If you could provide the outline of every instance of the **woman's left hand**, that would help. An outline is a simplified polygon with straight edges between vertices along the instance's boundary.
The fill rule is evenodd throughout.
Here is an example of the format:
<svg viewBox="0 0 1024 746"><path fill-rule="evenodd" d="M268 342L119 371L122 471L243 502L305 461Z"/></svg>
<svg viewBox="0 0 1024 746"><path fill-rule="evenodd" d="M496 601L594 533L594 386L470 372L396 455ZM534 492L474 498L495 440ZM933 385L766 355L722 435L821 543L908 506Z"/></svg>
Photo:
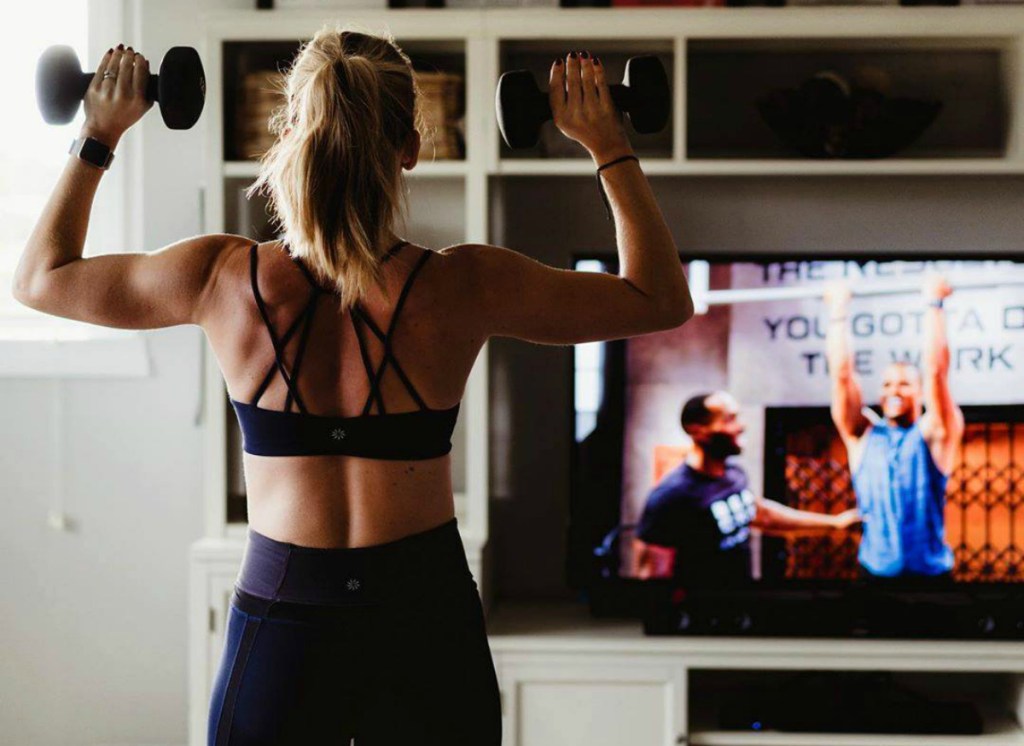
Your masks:
<svg viewBox="0 0 1024 746"><path fill-rule="evenodd" d="M131 47L123 50L120 45L105 54L98 66L84 97L84 105L86 120L83 130L99 139L104 137L114 142L152 107L154 102L147 99L145 94L149 79L149 63L144 56L133 51ZM110 72L117 76L104 78L104 72Z"/></svg>

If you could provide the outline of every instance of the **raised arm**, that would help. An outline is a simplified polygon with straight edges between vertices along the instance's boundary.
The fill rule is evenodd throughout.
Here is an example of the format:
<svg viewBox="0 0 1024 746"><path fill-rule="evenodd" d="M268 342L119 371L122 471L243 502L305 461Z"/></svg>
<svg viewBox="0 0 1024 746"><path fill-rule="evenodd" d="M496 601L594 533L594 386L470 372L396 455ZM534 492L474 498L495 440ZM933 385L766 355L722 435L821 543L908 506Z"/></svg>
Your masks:
<svg viewBox="0 0 1024 746"><path fill-rule="evenodd" d="M826 334L826 354L831 384L831 416L845 443L860 438L869 423L861 412L863 404L861 389L854 372L849 343L849 305L851 294L849 287L840 281L827 284L824 298L829 310L828 328Z"/></svg>
<svg viewBox="0 0 1024 746"><path fill-rule="evenodd" d="M693 305L679 253L648 182L636 160L626 160L599 172L614 215L620 267L619 275L553 268L510 249L480 244L457 246L451 253L467 255L466 291L475 302L472 323L479 325L483 336L507 336L545 344L571 344L629 337L679 326L693 315ZM603 66L588 58L572 55L551 65L549 96L555 124L564 134L586 146L596 166L633 153L605 80Z"/></svg>
<svg viewBox="0 0 1024 746"><path fill-rule="evenodd" d="M942 276L933 276L926 282L923 293L928 304L926 315L925 343L922 352L922 376L925 392L926 419L922 423L926 438L940 442L943 451L949 451L960 441L964 428L963 413L953 399L949 388L948 377L950 362L950 353L947 340L945 314L942 301L953 292Z"/></svg>

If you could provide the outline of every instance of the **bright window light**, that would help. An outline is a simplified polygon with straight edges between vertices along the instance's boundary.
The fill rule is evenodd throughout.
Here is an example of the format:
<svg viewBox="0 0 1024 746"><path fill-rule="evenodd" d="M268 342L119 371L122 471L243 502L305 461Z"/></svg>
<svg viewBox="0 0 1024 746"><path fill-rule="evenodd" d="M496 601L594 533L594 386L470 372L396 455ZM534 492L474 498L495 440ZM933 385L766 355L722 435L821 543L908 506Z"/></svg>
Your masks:
<svg viewBox="0 0 1024 746"><path fill-rule="evenodd" d="M0 330L4 338L39 338L41 326L62 324L62 336L70 336L71 327L94 328L39 313L17 302L12 295L13 274L29 237L67 162L69 145L84 123L84 111L81 107L72 123L60 125L46 124L36 102L35 83L36 65L43 51L51 45L60 44L73 47L85 71L96 69L96 60L87 59L88 0L34 0L20 4L16 12L5 13L4 27L6 54L5 96L6 102L4 116L0 118Z"/></svg>

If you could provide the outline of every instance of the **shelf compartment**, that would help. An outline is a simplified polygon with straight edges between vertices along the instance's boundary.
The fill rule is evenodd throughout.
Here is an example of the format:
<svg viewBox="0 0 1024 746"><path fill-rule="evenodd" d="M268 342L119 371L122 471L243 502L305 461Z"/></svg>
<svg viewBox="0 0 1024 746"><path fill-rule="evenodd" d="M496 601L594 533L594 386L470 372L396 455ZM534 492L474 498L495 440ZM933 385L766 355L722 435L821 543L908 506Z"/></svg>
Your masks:
<svg viewBox="0 0 1024 746"><path fill-rule="evenodd" d="M831 746L1021 746L1024 742L1024 730L1008 713L983 713L984 733L977 735L860 734L832 733L800 733L769 731L754 732L728 731L701 728L692 731L688 743L692 746L820 746L825 743Z"/></svg>
<svg viewBox="0 0 1024 746"><path fill-rule="evenodd" d="M892 681L907 698L931 697L938 701L974 702L983 721L981 734L963 734L803 732L771 730L725 730L720 727L720 715L727 702L748 697L748 685L781 692L798 672L773 670L691 669L688 673L688 710L691 714L688 743L694 746L815 746L825 743L835 746L1021 746L1024 742L1024 730L1014 716L1018 694L1016 677L1000 673L902 672L892 674ZM813 684L817 690L832 685L833 677L848 676L850 672L838 671L819 671L813 674L821 678ZM834 685L841 686L837 677ZM837 688L836 700L841 690Z"/></svg>
<svg viewBox="0 0 1024 746"><path fill-rule="evenodd" d="M801 164L862 162L868 170L882 170L887 159L810 159L784 145L757 111L756 100L775 88L798 88L802 82L821 70L832 70L849 80L859 70L880 70L888 79L889 96L942 100L943 108L917 141L893 157L908 163L919 160L990 160L996 164L1006 155L1009 133L1008 99L1015 40L1011 38L825 38L760 40L738 39L690 39L687 44L686 156L688 160L791 160Z"/></svg>
<svg viewBox="0 0 1024 746"><path fill-rule="evenodd" d="M284 97L271 94L276 87L276 82L293 61L300 48L300 42L276 40L226 41L222 43L222 78L225 82L222 94L223 127L222 140L224 156L228 164L254 162L272 141L268 128L270 114L284 103ZM463 162L466 154L464 121L465 117L466 43L464 39L412 39L407 41L396 37L396 42L409 55L415 71L431 73L443 72L459 76L462 81L456 96L458 115L451 123L457 133L458 146L457 157L436 159L432 162ZM263 92L263 98L255 108L253 121L245 121L243 102L247 77L252 75L249 85ZM431 161L433 154L429 133L422 133L421 159L425 163Z"/></svg>
<svg viewBox="0 0 1024 746"><path fill-rule="evenodd" d="M504 40L499 41L499 73L523 69L530 70L541 92L548 92L550 67L556 57L567 54L571 49L586 50L600 58L609 85L622 82L626 63L631 56L656 55L664 66L669 82L670 96L674 96L676 89L674 57L675 41L671 38L630 39L614 38L572 38L574 39ZM561 133L551 119L542 124L537 145L530 148L510 149L499 136L499 157L506 162L541 159L581 160L590 161L590 155L583 146ZM674 106L670 106L670 115L665 127L658 133L641 134L634 132L627 115L625 127L634 151L641 158L671 158L673 150L672 146Z"/></svg>

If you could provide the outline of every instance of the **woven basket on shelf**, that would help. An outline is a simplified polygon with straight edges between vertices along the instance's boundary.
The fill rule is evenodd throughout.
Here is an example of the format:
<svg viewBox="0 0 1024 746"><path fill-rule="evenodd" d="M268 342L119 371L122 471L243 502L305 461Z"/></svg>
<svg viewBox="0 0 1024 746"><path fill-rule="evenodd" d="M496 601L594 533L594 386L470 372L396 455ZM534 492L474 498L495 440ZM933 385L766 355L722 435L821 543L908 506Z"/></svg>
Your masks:
<svg viewBox="0 0 1024 746"><path fill-rule="evenodd" d="M461 121L463 105L463 76L451 73L414 71L416 81L421 93L416 105L422 114L425 130L422 134L421 159L425 161L436 159L458 159L464 157L464 138ZM244 74L236 102L235 132L236 156L243 159L258 159L275 142L275 136L268 130L269 120L274 110L285 103L284 95L279 92L283 86L284 73L273 70L264 70Z"/></svg>
<svg viewBox="0 0 1024 746"><path fill-rule="evenodd" d="M243 159L258 159L273 143L276 137L268 130L269 120L273 110L285 103L285 96L278 91L283 87L284 74L275 70L264 70L244 74L236 103L235 140L237 151L237 156Z"/></svg>
<svg viewBox="0 0 1024 746"><path fill-rule="evenodd" d="M464 157L464 135L461 123L463 105L464 79L461 75L443 72L413 71L420 94L417 105L423 117L425 130L422 134L421 160L459 159Z"/></svg>

